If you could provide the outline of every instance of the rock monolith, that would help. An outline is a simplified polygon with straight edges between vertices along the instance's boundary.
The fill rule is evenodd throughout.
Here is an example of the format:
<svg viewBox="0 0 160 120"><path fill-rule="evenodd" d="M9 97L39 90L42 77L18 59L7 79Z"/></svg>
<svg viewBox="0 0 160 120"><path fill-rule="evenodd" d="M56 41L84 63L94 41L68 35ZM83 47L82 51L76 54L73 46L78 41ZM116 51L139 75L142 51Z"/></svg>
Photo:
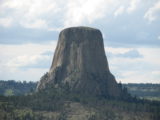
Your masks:
<svg viewBox="0 0 160 120"><path fill-rule="evenodd" d="M48 73L47 73L43 76L38 84L37 89L37 90L41 90L46 88L47 85L52 85L56 87L58 87L67 84L72 92L73 91L74 91L86 94L100 95L107 96L120 96L121 92L121 89L119 88L114 76L111 73L109 69L108 62L105 53L102 35L100 31L100 30L94 28L84 27L70 27L72 28L67 28L61 31L59 35L58 43L55 51L51 67Z"/></svg>

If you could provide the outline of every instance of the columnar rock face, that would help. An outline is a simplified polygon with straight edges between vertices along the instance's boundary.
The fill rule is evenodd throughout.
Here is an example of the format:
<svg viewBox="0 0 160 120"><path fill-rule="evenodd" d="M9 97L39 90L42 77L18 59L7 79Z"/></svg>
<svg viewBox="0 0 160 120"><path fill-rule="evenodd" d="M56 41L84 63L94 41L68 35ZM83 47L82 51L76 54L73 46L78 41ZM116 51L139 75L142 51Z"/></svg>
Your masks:
<svg viewBox="0 0 160 120"><path fill-rule="evenodd" d="M69 85L70 90L80 92L86 94L90 94L108 96L106 95L115 96L120 96L121 92L121 90L118 86L114 77L110 72L107 60L105 53L102 35L100 31L100 30L92 28L86 27L72 27L70 28L64 29L64 30L60 32L58 43L56 49L51 67L48 73L43 76L40 81L37 87L37 90L45 89L48 84L58 87L65 84Z"/></svg>

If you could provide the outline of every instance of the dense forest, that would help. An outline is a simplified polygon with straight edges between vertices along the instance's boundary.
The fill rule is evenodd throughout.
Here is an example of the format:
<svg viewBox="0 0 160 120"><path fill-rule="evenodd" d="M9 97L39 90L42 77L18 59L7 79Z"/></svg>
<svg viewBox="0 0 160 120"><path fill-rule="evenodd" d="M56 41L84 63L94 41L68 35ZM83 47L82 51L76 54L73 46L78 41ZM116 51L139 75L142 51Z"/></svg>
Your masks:
<svg viewBox="0 0 160 120"><path fill-rule="evenodd" d="M145 83L138 83L140 84L136 83L131 83L127 84L123 84L123 86L127 88L129 93L133 96L137 96L138 97L147 99L152 100L156 100L160 101L160 84L153 84L149 83L143 84Z"/></svg>
<svg viewBox="0 0 160 120"><path fill-rule="evenodd" d="M108 96L109 97L97 96L87 95L71 92L67 86L61 86L61 88L55 88L52 86L48 86L48 88L44 90L37 93L32 91L36 90L35 89L37 83L28 82L18 82L12 81L13 83L10 87L7 87L8 82L10 83L11 81L7 81L6 86L2 85L4 89L5 88L13 88L13 94L14 90L21 91L21 95L17 94L4 96L6 94L0 95L0 120L57 120L141 120L142 118L145 120L159 120L160 116L160 102L156 101L152 101L143 99L140 99L133 95L127 94L129 95L119 98L115 98ZM126 84L124 85L119 84L123 90L127 92ZM22 92L23 87L27 85L31 87ZM22 86L16 88L16 84L22 84ZM146 85L141 85L135 84L134 87L137 86L141 87ZM3 80L0 83L5 83Z"/></svg>
<svg viewBox="0 0 160 120"><path fill-rule="evenodd" d="M15 96L20 95L24 95L30 92L33 92L35 89L37 85L37 82L31 82L21 81L23 82L19 81L9 80L8 81L0 80L0 95L8 96L17 95Z"/></svg>
<svg viewBox="0 0 160 120"><path fill-rule="evenodd" d="M36 85L37 87L37 82L33 82L29 81L31 82L21 81L23 82L19 81L9 80L8 81L0 80L0 95L9 96L14 95L18 96L16 95L24 95L29 93L35 91ZM160 84L156 84L146 83L147 84L141 83L130 83L126 84L122 84L122 86L127 88L128 92L134 97L134 96L142 98L144 98L152 100L160 100Z"/></svg>

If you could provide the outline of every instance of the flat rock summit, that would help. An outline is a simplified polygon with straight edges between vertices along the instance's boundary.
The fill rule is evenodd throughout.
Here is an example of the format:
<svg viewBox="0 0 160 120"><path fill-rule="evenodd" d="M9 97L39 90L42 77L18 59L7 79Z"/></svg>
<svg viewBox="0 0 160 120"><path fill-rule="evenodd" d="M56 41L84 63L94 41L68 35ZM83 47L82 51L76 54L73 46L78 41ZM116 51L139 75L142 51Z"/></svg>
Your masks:
<svg viewBox="0 0 160 120"><path fill-rule="evenodd" d="M100 31L100 30L94 28L84 27L70 27L72 28L67 28L63 30L60 32L58 42L53 59L51 67L48 73L47 73L43 76L38 84L37 88L38 92L40 90L46 89L47 85L52 85L55 87L59 87L63 85L68 85L71 91L74 91L79 92L85 94L89 94L107 96L112 96L116 97L121 95L121 89L119 88L114 76L110 73L108 62L105 53L102 35Z"/></svg>

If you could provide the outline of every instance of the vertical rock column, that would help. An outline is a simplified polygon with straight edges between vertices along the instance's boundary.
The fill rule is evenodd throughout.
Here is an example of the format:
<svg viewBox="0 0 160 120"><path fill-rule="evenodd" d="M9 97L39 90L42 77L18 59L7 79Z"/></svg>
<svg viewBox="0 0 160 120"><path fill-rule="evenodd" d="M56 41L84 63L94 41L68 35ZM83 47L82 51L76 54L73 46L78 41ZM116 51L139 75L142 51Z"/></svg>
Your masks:
<svg viewBox="0 0 160 120"><path fill-rule="evenodd" d="M85 94L90 94L108 96L108 95L113 96L120 96L121 90L118 86L118 85L114 77L110 72L108 65L107 59L105 53L102 35L100 31L100 30L92 28L86 27L73 27L65 29L64 30L60 32L58 43L56 48L51 67L49 71L46 75L42 77L37 87L37 90L44 89L45 89L48 84L52 84L52 85L57 87L65 84L69 85L69 88L73 91L81 92Z"/></svg>

